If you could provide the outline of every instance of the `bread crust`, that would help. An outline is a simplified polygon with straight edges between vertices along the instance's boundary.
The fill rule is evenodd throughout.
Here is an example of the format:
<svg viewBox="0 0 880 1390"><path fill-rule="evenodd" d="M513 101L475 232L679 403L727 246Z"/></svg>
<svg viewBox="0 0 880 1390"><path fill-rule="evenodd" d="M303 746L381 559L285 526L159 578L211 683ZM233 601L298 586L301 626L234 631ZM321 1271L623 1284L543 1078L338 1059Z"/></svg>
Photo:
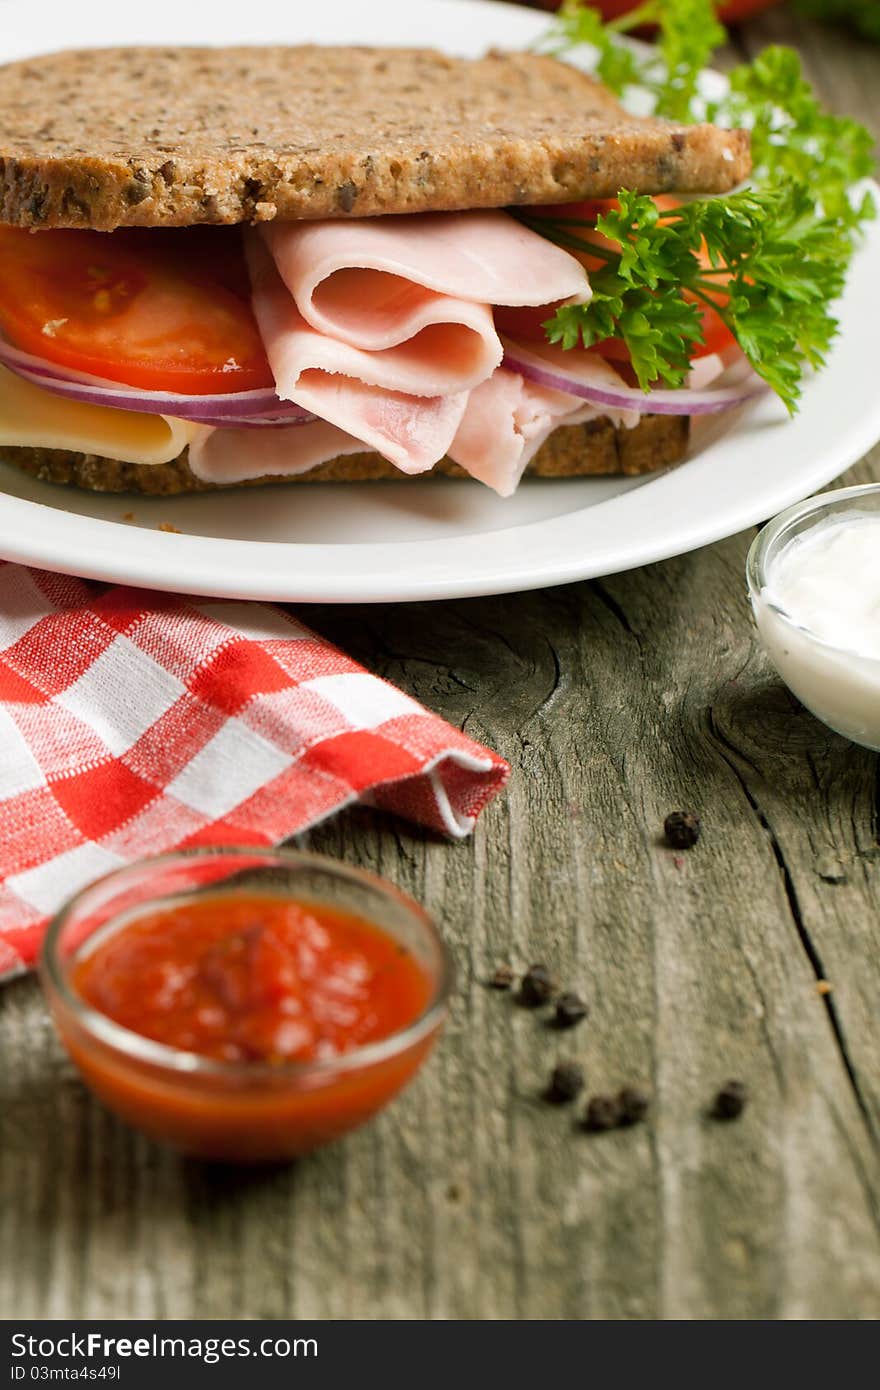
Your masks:
<svg viewBox="0 0 880 1390"><path fill-rule="evenodd" d="M124 48L70 51L0 66L0 221L30 228L147 227L366 216L559 202L614 195L622 186L646 192L725 192L742 180L750 169L748 133L631 117L605 88L571 65L536 53L492 54L480 60L455 59L431 50L304 46L219 48Z"/></svg>
<svg viewBox="0 0 880 1390"><path fill-rule="evenodd" d="M632 429L615 428L607 418L558 428L540 449L527 470L530 476L557 478L615 474L635 475L650 472L680 461L686 453L689 430L688 418L675 416L646 416ZM157 496L219 490L196 477L189 468L186 449L172 462L162 465L140 465L62 450L0 447L0 461L10 463L42 481L109 493L132 492ZM338 457L306 473L287 478L265 477L243 486L281 482L302 483L368 481L385 479L404 480L408 477L375 453L366 452ZM438 463L435 473L460 478L468 477L463 470L447 458Z"/></svg>

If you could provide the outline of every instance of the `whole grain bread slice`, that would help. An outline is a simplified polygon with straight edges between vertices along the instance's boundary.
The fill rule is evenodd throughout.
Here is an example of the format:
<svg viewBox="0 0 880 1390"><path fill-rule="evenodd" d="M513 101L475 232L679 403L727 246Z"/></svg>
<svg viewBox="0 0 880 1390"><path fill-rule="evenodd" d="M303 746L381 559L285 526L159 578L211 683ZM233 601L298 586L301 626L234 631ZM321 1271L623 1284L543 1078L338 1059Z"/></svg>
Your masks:
<svg viewBox="0 0 880 1390"><path fill-rule="evenodd" d="M725 192L745 177L750 167L747 132L631 117L606 89L578 69L550 57L518 52L467 60L424 49L306 46L211 48L116 48L62 52L0 66L0 222L36 228L163 226L441 211L612 196L623 186L646 192Z"/></svg>
<svg viewBox="0 0 880 1390"><path fill-rule="evenodd" d="M557 429L538 452L526 471L532 476L553 478L648 473L682 460L686 451L690 424L686 417L644 416L633 429L616 428L606 417ZM141 465L63 450L0 446L0 462L10 463L42 481L78 487L99 492L137 492L155 496L217 490L196 477L189 468L186 449L172 462L162 465ZM386 479L402 480L408 477L374 452L341 456L306 473L288 478L267 477L255 480L253 485L283 481L302 483L367 481ZM446 458L437 465L436 473L461 478L468 476L455 464Z"/></svg>

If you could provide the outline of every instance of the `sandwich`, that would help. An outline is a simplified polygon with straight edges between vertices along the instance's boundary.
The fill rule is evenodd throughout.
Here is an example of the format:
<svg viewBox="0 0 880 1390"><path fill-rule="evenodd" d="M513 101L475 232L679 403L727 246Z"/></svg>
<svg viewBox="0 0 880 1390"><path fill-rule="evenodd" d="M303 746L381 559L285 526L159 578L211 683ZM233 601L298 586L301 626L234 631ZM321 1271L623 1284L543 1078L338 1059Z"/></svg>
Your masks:
<svg viewBox="0 0 880 1390"><path fill-rule="evenodd" d="M620 188L665 199L730 191L750 172L749 139L745 131L631 116L593 77L552 57L529 53L460 60L425 49L291 47L100 49L46 55L0 67L0 458L44 480L99 490L165 494L264 482L416 478L438 473L473 478L508 497L525 473L547 477L649 472L680 460L687 449L690 402L704 390L706 410L743 398L726 385L731 346L707 334L685 391L644 392L616 339L590 346L550 342L546 325L591 302L591 273L604 262L603 214L615 209Z"/></svg>

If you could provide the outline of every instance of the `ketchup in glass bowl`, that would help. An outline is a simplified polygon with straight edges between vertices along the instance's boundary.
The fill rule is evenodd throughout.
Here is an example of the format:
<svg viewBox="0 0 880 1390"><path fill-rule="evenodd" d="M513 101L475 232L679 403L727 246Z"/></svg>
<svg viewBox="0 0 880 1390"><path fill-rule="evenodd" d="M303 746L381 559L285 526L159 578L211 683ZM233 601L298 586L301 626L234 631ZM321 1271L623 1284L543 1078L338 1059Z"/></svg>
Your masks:
<svg viewBox="0 0 880 1390"><path fill-rule="evenodd" d="M220 848L164 855L125 867L83 890L54 919L47 934L39 969L60 1037L84 1080L111 1110L152 1137L203 1158L250 1162L290 1159L338 1137L373 1116L410 1080L434 1043L443 1019L452 973L449 955L424 909L388 882L323 857L293 851Z"/></svg>

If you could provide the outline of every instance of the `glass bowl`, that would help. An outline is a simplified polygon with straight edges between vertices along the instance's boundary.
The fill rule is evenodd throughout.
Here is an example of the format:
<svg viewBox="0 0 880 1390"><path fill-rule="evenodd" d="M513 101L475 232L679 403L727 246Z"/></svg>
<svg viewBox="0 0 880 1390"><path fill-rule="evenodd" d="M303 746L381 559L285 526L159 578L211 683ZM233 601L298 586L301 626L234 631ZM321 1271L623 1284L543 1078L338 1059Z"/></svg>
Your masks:
<svg viewBox="0 0 880 1390"><path fill-rule="evenodd" d="M76 894L51 921L43 947L39 972L60 1037L85 1082L112 1111L153 1138L203 1158L247 1162L276 1161L295 1157L333 1140L369 1119L410 1080L432 1047L442 1023L452 980L452 960L430 917L420 905L384 879L324 857L285 849L219 847L178 852L143 860L112 873ZM217 1061L156 1042L124 1027L86 1003L73 986L71 974L87 943L158 907L241 890L289 898L308 905L332 907L374 923L408 949L426 974L430 993L423 1011L407 1026L383 1038L331 1058L277 1063Z"/></svg>
<svg viewBox="0 0 880 1390"><path fill-rule="evenodd" d="M772 567L789 545L827 523L856 522L880 516L880 484L866 484L821 494L791 507L766 524L753 541L747 558L746 573L750 600L761 639L780 676L805 707L832 730L869 749L880 750L880 660L843 645L835 645L797 621L772 593Z"/></svg>

